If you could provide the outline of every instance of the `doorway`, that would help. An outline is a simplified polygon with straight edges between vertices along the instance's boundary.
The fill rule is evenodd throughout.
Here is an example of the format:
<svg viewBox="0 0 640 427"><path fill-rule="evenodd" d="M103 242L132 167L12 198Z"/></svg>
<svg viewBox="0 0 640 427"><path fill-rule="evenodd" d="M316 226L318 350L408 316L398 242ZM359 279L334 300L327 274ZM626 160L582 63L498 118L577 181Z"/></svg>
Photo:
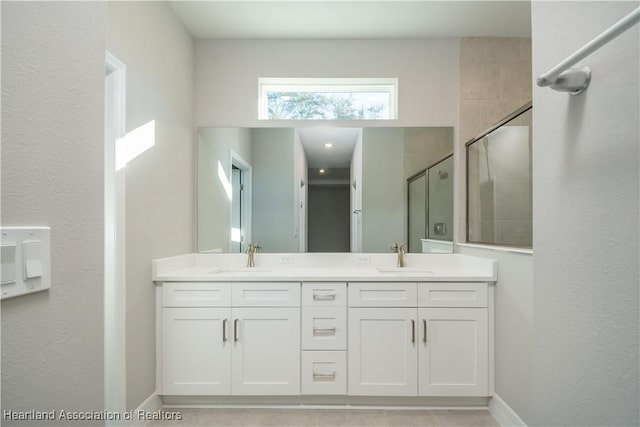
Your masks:
<svg viewBox="0 0 640 427"><path fill-rule="evenodd" d="M350 184L346 184L316 185L310 185L308 193L309 220L308 227L308 252L350 252L350 228L351 218L350 209L351 199Z"/></svg>
<svg viewBox="0 0 640 427"><path fill-rule="evenodd" d="M239 155L231 150L231 244L230 251L234 253L241 253L245 251L248 245L252 240L251 223L252 225L251 206L252 172L251 165Z"/></svg>
<svg viewBox="0 0 640 427"><path fill-rule="evenodd" d="M126 409L126 297L125 282L126 278L125 265L125 169L117 170L116 141L125 135L125 107L126 91L125 86L126 66L111 53L106 52L105 83L105 119L104 214L105 219L104 254L104 345L105 411L124 413ZM109 420L106 425L114 425Z"/></svg>
<svg viewBox="0 0 640 427"><path fill-rule="evenodd" d="M300 247L309 252L353 252L361 250L362 210L361 206L362 148L362 128L349 128L313 127L313 128L296 128L296 144L301 146L302 158L298 163L304 164L303 169L307 179L300 182L299 206L302 210L299 215L300 223L299 227ZM303 217L306 223L303 227Z"/></svg>

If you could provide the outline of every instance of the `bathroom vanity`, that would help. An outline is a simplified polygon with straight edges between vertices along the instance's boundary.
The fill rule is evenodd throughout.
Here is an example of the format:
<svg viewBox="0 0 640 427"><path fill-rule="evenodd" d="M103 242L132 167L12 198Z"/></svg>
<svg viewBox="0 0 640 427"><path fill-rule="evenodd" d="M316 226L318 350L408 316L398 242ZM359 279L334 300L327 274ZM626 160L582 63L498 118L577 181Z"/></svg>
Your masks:
<svg viewBox="0 0 640 427"><path fill-rule="evenodd" d="M406 267L395 267L396 256L392 254L257 254L255 267L245 267L246 254L193 254L155 260L153 266L157 307L157 392L166 399L177 398L181 403L200 402L204 396L288 396L292 403L317 402L323 397L340 396L347 402L349 398L372 397L487 397L493 395L493 298L496 269L496 261L455 254L442 255L406 254Z"/></svg>

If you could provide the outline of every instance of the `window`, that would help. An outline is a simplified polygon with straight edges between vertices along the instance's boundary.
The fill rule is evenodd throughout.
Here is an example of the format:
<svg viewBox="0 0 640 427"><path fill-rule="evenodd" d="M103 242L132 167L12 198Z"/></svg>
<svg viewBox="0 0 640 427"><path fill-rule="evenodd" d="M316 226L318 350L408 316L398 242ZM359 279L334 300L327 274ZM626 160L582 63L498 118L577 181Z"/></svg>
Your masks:
<svg viewBox="0 0 640 427"><path fill-rule="evenodd" d="M264 120L384 120L397 119L397 78L356 78L352 79L310 78L259 78L259 119Z"/></svg>
<svg viewBox="0 0 640 427"><path fill-rule="evenodd" d="M467 163L467 242L529 248L532 248L532 177L531 146L532 105L527 104L479 136L466 143Z"/></svg>

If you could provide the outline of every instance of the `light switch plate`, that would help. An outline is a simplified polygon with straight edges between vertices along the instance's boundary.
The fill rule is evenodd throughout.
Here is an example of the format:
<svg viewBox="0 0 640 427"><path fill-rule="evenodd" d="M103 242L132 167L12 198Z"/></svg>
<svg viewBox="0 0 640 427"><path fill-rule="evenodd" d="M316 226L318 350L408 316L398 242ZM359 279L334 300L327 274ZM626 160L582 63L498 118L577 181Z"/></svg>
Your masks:
<svg viewBox="0 0 640 427"><path fill-rule="evenodd" d="M5 299L30 293L39 292L50 288L51 278L50 251L50 227L1 227L0 232L2 251L1 275L2 279L0 299ZM7 255L10 259L4 259Z"/></svg>

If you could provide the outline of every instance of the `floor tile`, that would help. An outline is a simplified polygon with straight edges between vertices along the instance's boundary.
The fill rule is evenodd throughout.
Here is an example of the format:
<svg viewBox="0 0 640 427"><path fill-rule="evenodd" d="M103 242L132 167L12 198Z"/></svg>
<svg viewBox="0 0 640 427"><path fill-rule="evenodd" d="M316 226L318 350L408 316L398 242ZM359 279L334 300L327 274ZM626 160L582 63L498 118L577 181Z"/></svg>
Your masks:
<svg viewBox="0 0 640 427"><path fill-rule="evenodd" d="M318 427L388 427L388 423L384 411L380 410L334 410L324 409L318 412Z"/></svg>
<svg viewBox="0 0 640 427"><path fill-rule="evenodd" d="M235 409L173 409L182 413L184 419L180 422L156 422L148 425L151 427L170 426L193 427L316 427L317 414L315 411L292 409L294 410L268 409L247 409L237 408Z"/></svg>
<svg viewBox="0 0 640 427"><path fill-rule="evenodd" d="M427 427L436 426L443 421L441 421L438 414L441 411L427 410L387 410L386 413L387 419L390 427Z"/></svg>
<svg viewBox="0 0 640 427"><path fill-rule="evenodd" d="M459 410L455 411L452 410L448 411L438 411L439 421L438 427L500 427L500 426L487 410Z"/></svg>

